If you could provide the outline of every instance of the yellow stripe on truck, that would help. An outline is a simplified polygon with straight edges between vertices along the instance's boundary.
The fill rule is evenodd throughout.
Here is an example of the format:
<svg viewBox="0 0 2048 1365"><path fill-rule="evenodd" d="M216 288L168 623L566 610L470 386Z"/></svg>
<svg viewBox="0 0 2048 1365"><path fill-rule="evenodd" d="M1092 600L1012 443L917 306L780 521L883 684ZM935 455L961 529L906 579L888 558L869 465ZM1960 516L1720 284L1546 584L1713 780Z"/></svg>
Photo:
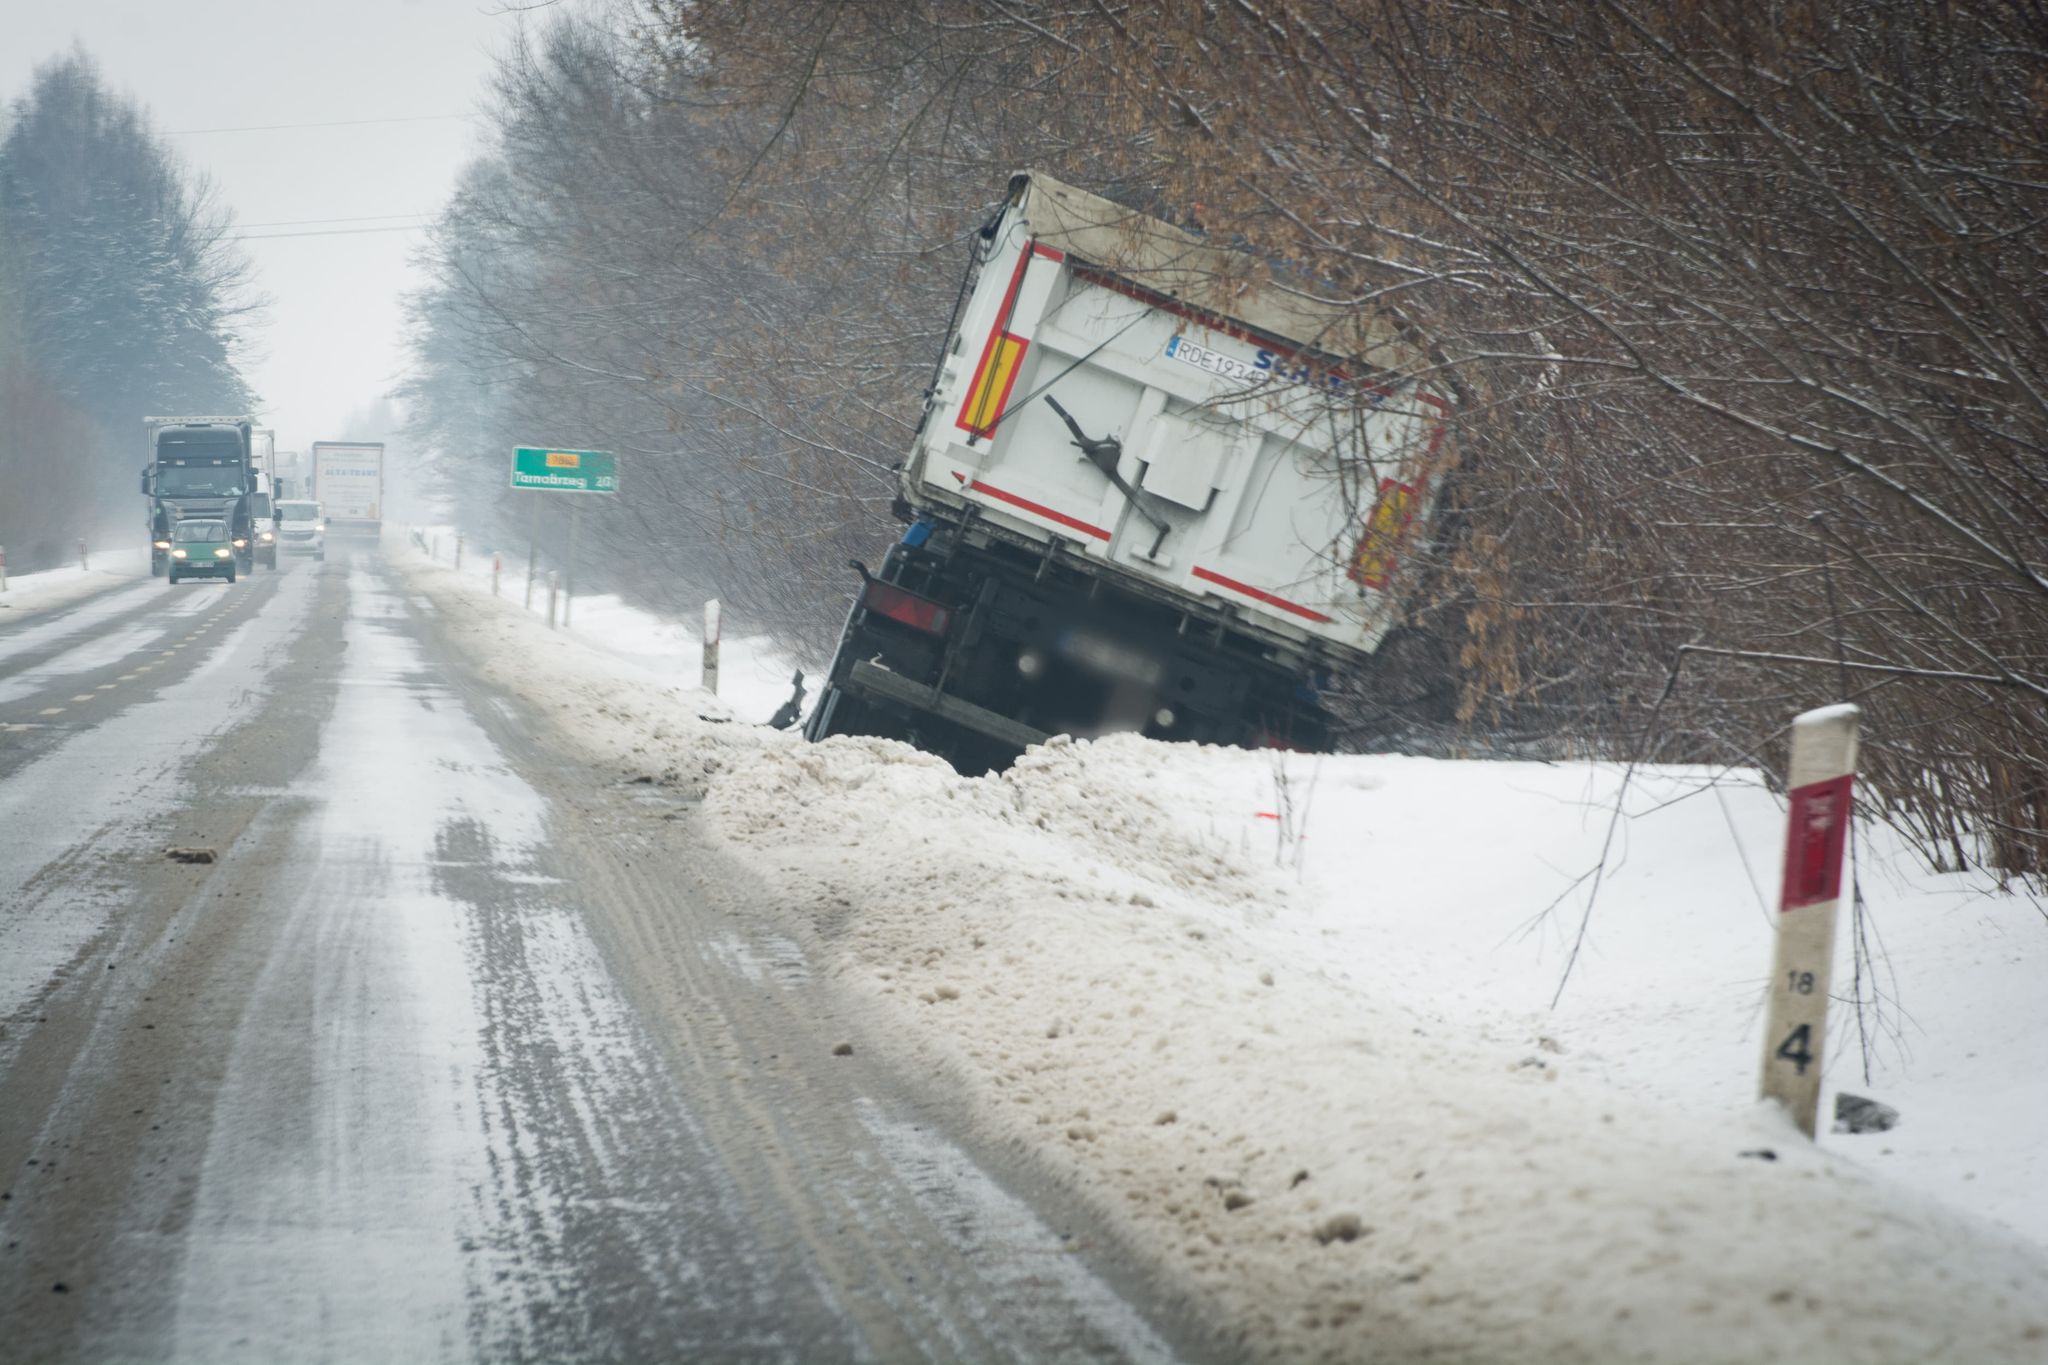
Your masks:
<svg viewBox="0 0 2048 1365"><path fill-rule="evenodd" d="M1008 333L999 333L992 337L958 420L959 425L977 434L986 435L1001 415L1027 344L1024 340Z"/></svg>

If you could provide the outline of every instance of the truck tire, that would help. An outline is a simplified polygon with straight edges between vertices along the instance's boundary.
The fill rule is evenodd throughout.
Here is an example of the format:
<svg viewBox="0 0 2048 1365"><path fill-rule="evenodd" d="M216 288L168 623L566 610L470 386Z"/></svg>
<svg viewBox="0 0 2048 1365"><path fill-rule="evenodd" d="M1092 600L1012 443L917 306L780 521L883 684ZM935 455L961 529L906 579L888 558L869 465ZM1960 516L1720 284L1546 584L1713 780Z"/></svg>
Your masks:
<svg viewBox="0 0 2048 1365"><path fill-rule="evenodd" d="M230 584L237 582L237 570L231 566L225 580Z"/></svg>

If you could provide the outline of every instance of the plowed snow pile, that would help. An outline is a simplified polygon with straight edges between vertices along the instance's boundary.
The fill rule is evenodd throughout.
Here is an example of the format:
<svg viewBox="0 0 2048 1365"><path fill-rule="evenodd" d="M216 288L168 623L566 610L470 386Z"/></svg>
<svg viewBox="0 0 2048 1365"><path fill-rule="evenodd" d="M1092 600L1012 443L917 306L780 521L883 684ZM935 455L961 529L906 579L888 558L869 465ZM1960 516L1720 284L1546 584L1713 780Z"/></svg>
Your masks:
<svg viewBox="0 0 2048 1365"><path fill-rule="evenodd" d="M705 824L753 861L809 923L835 979L874 1010L873 1036L959 1091L974 1123L1057 1172L1239 1337L1245 1358L1567 1361L2048 1361L2048 1095L2037 1070L2048 1023L2048 921L2034 904L1912 869L1880 831L1865 830L1860 853L1883 1008L1864 1022L1838 1007L1828 1080L1901 1109L1893 1131L1805 1140L1754 1095L1779 810L1752 777L1669 770L1638 776L1583 949L1557 1009L1550 1010L1620 776L1598 767L1269 756L1118 740L1044 745L1002 777L969 780L905 746L851 739L810 746L753 727L700 721L705 705L547 632L447 574L410 566L495 675L542 697L606 678L610 709L560 708L565 728L595 754L703 791ZM1846 923L1838 993L1853 982Z"/></svg>

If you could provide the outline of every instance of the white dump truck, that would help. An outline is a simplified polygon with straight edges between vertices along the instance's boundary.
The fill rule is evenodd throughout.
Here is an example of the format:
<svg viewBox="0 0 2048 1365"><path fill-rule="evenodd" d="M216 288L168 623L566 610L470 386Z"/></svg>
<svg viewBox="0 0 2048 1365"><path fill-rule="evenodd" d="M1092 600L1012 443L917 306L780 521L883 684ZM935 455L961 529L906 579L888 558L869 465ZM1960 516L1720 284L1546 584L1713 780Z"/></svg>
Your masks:
<svg viewBox="0 0 2048 1365"><path fill-rule="evenodd" d="M1391 590L1430 514L1445 467L1449 400L1416 342L1390 315L1322 299L1306 282L1289 288L1263 262L1184 229L1035 173L1013 178L1005 206L983 230L973 274L901 475L897 511L911 526L874 572L856 564L862 582L807 735L870 734L906 739L978 772L1053 734L1137 730L1166 739L1321 748L1330 737L1318 681L1368 660L1397 622Z"/></svg>

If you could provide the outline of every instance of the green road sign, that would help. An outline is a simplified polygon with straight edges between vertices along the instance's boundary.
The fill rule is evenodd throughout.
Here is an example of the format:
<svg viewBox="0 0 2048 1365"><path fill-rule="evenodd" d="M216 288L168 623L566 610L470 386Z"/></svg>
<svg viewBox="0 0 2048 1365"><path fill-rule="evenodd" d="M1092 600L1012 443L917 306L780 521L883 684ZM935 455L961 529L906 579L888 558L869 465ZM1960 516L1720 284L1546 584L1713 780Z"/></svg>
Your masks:
<svg viewBox="0 0 2048 1365"><path fill-rule="evenodd" d="M615 457L610 453L587 451L568 451L521 447L514 450L510 486L515 489L608 494L617 492L617 470Z"/></svg>

